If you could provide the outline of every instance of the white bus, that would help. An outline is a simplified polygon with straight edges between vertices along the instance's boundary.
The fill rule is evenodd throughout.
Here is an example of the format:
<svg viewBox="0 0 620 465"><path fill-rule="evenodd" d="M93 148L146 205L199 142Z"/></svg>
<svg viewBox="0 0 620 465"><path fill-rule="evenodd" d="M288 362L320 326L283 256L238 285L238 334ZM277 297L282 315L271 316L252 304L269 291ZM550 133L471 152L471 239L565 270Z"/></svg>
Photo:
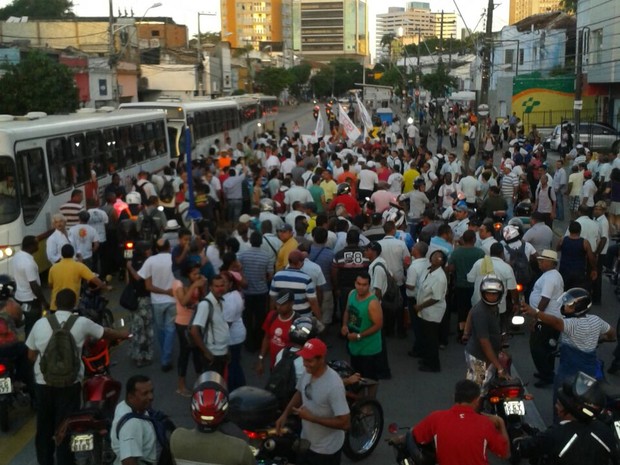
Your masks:
<svg viewBox="0 0 620 465"><path fill-rule="evenodd" d="M11 258L21 245L22 238L26 235L36 235L41 241L39 255L36 259L42 272L50 266L45 257L45 240L51 229L51 218L70 197L71 191L76 188L97 185L100 191L110 182L112 173L119 173L122 179L136 175L142 170L153 172L163 169L171 161L166 132L166 121L164 112L142 111L85 111L68 115L48 116L43 113L31 113L25 117L0 116L0 273L10 273L9 265ZM93 171L98 183L93 182Z"/></svg>
<svg viewBox="0 0 620 465"><path fill-rule="evenodd" d="M249 124L251 120L246 118L255 118L250 111L243 114L238 101L227 99L184 102L178 101L165 101L130 103L121 104L120 109L159 109L165 111L168 125L168 132L172 157L178 157L186 153L186 142L185 138L186 128L190 127L192 156L195 158L208 155L209 149L218 138L223 145L226 136L230 137L233 144L243 139L243 133L242 126Z"/></svg>

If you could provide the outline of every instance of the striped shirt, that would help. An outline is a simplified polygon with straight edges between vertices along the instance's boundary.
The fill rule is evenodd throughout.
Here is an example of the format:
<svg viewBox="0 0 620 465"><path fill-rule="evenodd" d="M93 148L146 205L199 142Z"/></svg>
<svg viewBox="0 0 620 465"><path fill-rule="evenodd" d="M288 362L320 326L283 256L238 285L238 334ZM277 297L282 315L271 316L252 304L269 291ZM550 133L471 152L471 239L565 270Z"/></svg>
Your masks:
<svg viewBox="0 0 620 465"><path fill-rule="evenodd" d="M60 207L59 211L66 219L66 228L68 229L72 226L79 224L79 219L78 214L85 209L81 204L71 203L73 202L67 202Z"/></svg>
<svg viewBox="0 0 620 465"><path fill-rule="evenodd" d="M583 352L590 353L595 351L601 336L610 330L610 325L597 316L588 314L584 317L576 318L564 318L564 329L561 335L561 343L566 344Z"/></svg>
<svg viewBox="0 0 620 465"><path fill-rule="evenodd" d="M515 188L517 188L519 184L518 177L511 174L503 176L501 183L501 193L504 198L512 198L515 192Z"/></svg>
<svg viewBox="0 0 620 465"><path fill-rule="evenodd" d="M267 274L273 272L273 261L267 252L257 247L253 247L241 253L238 258L242 266L242 270L249 286L243 291L245 295L260 295L267 294L269 291L267 280Z"/></svg>
<svg viewBox="0 0 620 465"><path fill-rule="evenodd" d="M311 311L310 304L308 299L317 298L316 290L310 276L298 269L287 268L276 273L272 280L270 294L271 297L277 297L278 293L283 290L289 290L293 292L295 297L293 306L293 310L300 315L308 315Z"/></svg>

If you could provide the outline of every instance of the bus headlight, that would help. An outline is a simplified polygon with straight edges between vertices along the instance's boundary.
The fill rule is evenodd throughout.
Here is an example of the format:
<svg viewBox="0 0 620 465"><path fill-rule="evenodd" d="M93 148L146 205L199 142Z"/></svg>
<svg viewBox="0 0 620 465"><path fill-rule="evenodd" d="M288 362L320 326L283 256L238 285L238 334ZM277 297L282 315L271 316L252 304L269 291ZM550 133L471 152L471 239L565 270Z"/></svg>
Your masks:
<svg viewBox="0 0 620 465"><path fill-rule="evenodd" d="M12 256L14 251L13 250L11 247L7 247L4 251L4 252L7 257L11 257Z"/></svg>

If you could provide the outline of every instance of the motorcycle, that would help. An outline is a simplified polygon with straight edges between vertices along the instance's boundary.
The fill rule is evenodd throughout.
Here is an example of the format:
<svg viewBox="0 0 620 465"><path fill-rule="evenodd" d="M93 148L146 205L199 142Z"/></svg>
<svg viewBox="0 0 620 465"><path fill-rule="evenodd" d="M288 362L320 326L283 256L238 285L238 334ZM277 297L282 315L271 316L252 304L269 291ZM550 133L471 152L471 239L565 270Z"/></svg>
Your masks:
<svg viewBox="0 0 620 465"><path fill-rule="evenodd" d="M109 300L101 295L101 290L90 284L83 286L76 311L77 311L79 315L87 318L104 327L112 327L114 323L114 317L111 310L107 307Z"/></svg>
<svg viewBox="0 0 620 465"><path fill-rule="evenodd" d="M12 364L8 361L0 360L0 431L5 432L9 431L10 427L9 414L11 408L16 407L27 407L31 402L30 395L25 391L25 387L18 386L14 383L13 368Z"/></svg>
<svg viewBox="0 0 620 465"><path fill-rule="evenodd" d="M359 461L371 455L381 439L384 423L383 408L376 398L376 393L378 389L378 382L370 379L356 377L353 368L345 361L331 361L327 364L338 373L345 382L346 396L350 411L350 429L346 432L343 453L352 461Z"/></svg>
<svg viewBox="0 0 620 465"><path fill-rule="evenodd" d="M434 465L436 461L434 445L433 443L426 445L421 445L416 442L411 432L411 428L399 428L395 422L388 426L388 431L392 434L397 434L399 430L407 430L403 436L396 436L392 437L387 440L388 444L393 447L397 465Z"/></svg>
<svg viewBox="0 0 620 465"><path fill-rule="evenodd" d="M482 411L498 416L504 420L511 445L511 454L510 463L515 464L520 463L520 456L515 452L514 440L528 434L533 429L525 420L526 410L524 401L534 399L530 394L526 394L524 385L521 379L514 377L503 379L496 375L488 383L488 390L481 400ZM507 374L511 374L512 359L505 349L509 346L504 344L498 358ZM512 326L518 326L524 324L525 320L522 315L515 315L512 319Z"/></svg>
<svg viewBox="0 0 620 465"><path fill-rule="evenodd" d="M93 342L89 342L84 346L82 357L85 369L85 380L82 388L83 408L66 418L59 426L55 435L56 444L60 444L67 440L76 465L105 465L113 463L115 459L115 455L112 449L109 435L116 405L119 400L122 388L122 384L111 376L109 368L110 362L109 343L103 339Z"/></svg>

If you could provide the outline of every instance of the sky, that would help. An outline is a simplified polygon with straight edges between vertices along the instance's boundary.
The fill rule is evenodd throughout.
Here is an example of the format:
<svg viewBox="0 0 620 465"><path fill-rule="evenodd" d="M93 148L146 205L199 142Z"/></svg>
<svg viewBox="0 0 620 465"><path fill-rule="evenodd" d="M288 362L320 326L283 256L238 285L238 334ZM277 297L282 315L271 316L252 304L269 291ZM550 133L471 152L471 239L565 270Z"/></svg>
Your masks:
<svg viewBox="0 0 620 465"><path fill-rule="evenodd" d="M215 13L214 16L200 15L200 32L214 31L220 31L220 0L112 0L115 15L119 8L123 13L126 8L129 13L132 7L135 16L140 18L150 6L158 1L162 3L161 7L149 9L147 16L163 16L172 17L177 24L184 24L188 26L190 37L197 33L198 23L198 13ZM478 22L488 3L488 0L422 0L430 2L431 11L444 11L457 13L458 21L457 34L464 27L463 20L469 28L473 29L478 24L477 30L483 30L484 21ZM386 13L390 6L405 6L407 0L368 0L368 10L370 45L371 51L374 51L376 14ZM73 11L79 16L108 16L109 9L108 2L100 0L73 0L74 6ZM499 0L494 11L493 30L498 30L508 24L508 14L509 0ZM12 0L0 0L0 7L8 5ZM459 17L455 4L459 7L463 17Z"/></svg>

